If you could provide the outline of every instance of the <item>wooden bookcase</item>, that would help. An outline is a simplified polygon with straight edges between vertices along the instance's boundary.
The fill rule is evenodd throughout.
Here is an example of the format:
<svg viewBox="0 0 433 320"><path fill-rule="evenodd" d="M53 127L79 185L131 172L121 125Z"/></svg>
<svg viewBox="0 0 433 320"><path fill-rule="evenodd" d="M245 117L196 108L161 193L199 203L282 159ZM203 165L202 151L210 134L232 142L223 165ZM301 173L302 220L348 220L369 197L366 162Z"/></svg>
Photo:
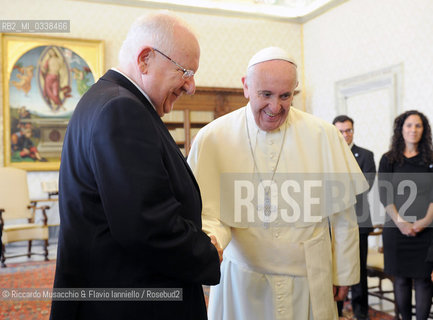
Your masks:
<svg viewBox="0 0 433 320"><path fill-rule="evenodd" d="M187 156L191 147L191 143L198 130L213 120L223 115L246 105L248 101L243 94L243 89L229 88L197 87L194 95L190 96L184 95L175 103L173 111L165 115L162 119L185 156Z"/></svg>

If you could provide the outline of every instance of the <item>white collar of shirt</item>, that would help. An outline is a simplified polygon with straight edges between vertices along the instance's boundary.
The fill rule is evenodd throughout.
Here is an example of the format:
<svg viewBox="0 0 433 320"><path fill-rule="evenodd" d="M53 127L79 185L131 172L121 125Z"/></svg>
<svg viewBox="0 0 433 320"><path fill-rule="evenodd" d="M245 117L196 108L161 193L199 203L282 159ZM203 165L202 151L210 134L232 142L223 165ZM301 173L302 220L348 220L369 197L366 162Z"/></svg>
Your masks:
<svg viewBox="0 0 433 320"><path fill-rule="evenodd" d="M349 150L350 148L351 150L354 145L354 143L353 140L349 146Z"/></svg>
<svg viewBox="0 0 433 320"><path fill-rule="evenodd" d="M130 78L125 74L119 70L115 68L111 68L111 70L112 70L119 73L125 77L127 79L135 86L137 87L137 88L145 97L150 103L155 110L157 110L156 109L152 102L146 93Z"/></svg>

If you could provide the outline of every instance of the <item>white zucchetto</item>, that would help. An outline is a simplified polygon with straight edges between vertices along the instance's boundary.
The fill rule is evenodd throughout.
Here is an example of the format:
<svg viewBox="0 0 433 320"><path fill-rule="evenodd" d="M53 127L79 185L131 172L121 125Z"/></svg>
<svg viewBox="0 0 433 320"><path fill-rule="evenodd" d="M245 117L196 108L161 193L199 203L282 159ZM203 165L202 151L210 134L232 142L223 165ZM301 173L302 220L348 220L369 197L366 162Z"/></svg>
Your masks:
<svg viewBox="0 0 433 320"><path fill-rule="evenodd" d="M290 57L286 51L278 47L267 47L257 52L249 61L247 69L256 64L267 61L274 60L283 60L287 61L291 63L296 67L297 67L297 65L292 57Z"/></svg>

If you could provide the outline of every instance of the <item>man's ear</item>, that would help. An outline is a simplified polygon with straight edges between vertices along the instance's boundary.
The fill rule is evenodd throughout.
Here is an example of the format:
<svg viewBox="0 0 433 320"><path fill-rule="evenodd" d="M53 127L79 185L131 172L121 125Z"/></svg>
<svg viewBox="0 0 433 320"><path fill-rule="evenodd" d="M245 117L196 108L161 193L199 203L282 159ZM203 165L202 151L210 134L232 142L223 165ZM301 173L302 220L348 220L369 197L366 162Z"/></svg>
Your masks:
<svg viewBox="0 0 433 320"><path fill-rule="evenodd" d="M246 76L245 76L241 78L243 86L244 96L246 99L250 99L249 98L248 84L247 81Z"/></svg>
<svg viewBox="0 0 433 320"><path fill-rule="evenodd" d="M144 47L137 57L137 64L141 73L145 75L148 71L149 61L150 57L153 52L152 48L150 47Z"/></svg>

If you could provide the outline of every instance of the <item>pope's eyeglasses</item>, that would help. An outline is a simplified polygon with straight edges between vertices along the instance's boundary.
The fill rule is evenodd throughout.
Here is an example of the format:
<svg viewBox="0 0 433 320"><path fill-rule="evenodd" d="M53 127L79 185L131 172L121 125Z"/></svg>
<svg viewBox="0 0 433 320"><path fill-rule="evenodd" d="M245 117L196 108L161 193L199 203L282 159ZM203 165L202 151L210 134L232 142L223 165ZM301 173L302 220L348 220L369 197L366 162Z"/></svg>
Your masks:
<svg viewBox="0 0 433 320"><path fill-rule="evenodd" d="M183 67L168 56L159 50L155 48L151 48L155 51L159 53L163 56L169 60L179 68L183 73L182 78L184 79L188 79L194 76L194 74L195 74L193 70L189 70Z"/></svg>

